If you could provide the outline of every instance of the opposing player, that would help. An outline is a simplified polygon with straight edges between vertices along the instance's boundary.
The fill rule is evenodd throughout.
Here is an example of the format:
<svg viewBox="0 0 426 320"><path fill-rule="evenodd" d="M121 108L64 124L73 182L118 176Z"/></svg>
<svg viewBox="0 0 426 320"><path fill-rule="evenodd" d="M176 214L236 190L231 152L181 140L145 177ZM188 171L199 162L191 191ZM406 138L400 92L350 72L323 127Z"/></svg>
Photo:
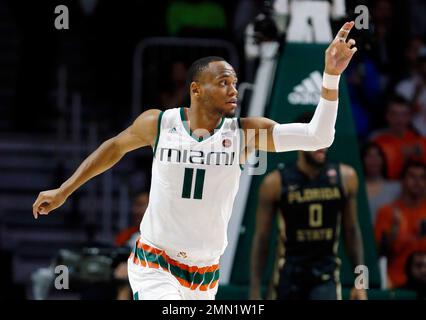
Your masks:
<svg viewBox="0 0 426 320"><path fill-rule="evenodd" d="M283 218L282 239L279 245L283 245L285 253L280 258L284 258L284 266L276 269L278 281L273 285L277 300L341 300L341 288L339 276L340 264L337 252L341 226L343 230L345 248L353 268L364 264L362 239L357 217L357 204L358 178L356 172L351 166L331 162L326 159L327 149L321 149L313 152L299 150L296 164L291 164L273 171L267 175L260 186L255 235L253 241L251 269L251 283L250 298L255 299L260 298L260 288L263 270L267 259L269 240L274 219L279 210ZM351 299L366 299L366 290L352 288ZM309 115L303 115L299 121L304 122L309 119Z"/></svg>
<svg viewBox="0 0 426 320"><path fill-rule="evenodd" d="M332 145L338 104L338 84L340 75L346 68L356 50L354 40L345 41L354 23L350 22L344 25L325 52L325 67L320 101L311 122L307 124L279 124L272 120L260 117L238 119L234 117L237 104L237 76L231 65L220 57L208 57L195 61L188 72L191 103L189 108L175 108L164 112L154 109L142 113L131 126L116 136L106 141L85 160L68 180L56 189L41 192L33 205L34 217L48 214L63 204L72 193L88 180L112 167L128 152L146 146L153 147L154 156L149 204L141 224L141 234L128 261L129 279L135 299L215 299L219 274L219 259L227 244L227 228L240 177L240 165L244 160L247 148L273 152L320 149ZM266 134L266 144L259 143L261 134ZM244 139L248 131L255 131L251 139Z"/></svg>

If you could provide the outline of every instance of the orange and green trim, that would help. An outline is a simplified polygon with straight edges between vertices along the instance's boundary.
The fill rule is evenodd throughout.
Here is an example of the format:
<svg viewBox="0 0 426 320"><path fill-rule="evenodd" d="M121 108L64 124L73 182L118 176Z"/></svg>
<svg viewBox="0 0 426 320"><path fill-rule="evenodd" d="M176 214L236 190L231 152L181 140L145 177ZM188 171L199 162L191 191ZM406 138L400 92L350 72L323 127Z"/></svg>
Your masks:
<svg viewBox="0 0 426 320"><path fill-rule="evenodd" d="M156 249L138 241L137 244L130 256L130 258L136 265L140 265L143 267L161 269L172 274L179 282L183 286L192 290L206 291L213 288L218 284L219 276L219 264L204 267L190 266L179 262L171 258L162 250Z"/></svg>
<svg viewBox="0 0 426 320"><path fill-rule="evenodd" d="M180 110L180 116L184 127L188 134L194 139L198 142L202 142L203 141L205 137L203 136L195 136L190 128L189 123L189 121L187 113L187 108L183 107L181 107ZM217 129L218 131L222 126L224 122L225 118L223 117L222 116L221 120L217 126L214 130L215 130L213 134L214 135Z"/></svg>

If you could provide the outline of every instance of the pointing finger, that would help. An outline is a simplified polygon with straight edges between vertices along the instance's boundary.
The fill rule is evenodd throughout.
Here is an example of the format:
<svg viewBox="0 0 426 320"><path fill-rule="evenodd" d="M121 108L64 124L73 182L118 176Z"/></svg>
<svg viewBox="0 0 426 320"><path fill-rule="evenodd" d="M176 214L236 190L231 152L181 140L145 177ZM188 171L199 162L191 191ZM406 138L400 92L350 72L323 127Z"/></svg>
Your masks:
<svg viewBox="0 0 426 320"><path fill-rule="evenodd" d="M350 22L346 22L343 26L339 31L337 34L335 39L339 40L337 41L345 42L351 29L353 28L354 24L354 22L352 21Z"/></svg>

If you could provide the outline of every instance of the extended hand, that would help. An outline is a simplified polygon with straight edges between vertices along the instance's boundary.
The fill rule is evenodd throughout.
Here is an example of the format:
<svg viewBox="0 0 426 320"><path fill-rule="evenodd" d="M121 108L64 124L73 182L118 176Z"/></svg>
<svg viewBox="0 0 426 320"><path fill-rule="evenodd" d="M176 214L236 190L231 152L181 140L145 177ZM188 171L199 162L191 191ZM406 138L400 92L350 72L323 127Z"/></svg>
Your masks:
<svg viewBox="0 0 426 320"><path fill-rule="evenodd" d="M350 31L354 25L354 21L345 23L329 46L326 51L325 58L325 72L332 75L339 75L345 70L349 63L352 57L357 50L357 47L351 47L355 45L355 40L351 39L346 42L348 36Z"/></svg>
<svg viewBox="0 0 426 320"><path fill-rule="evenodd" d="M33 205L33 215L36 220L38 218L38 214L43 215L47 215L51 211L57 208L62 205L66 201L66 197L60 189L54 189L52 190L44 191L40 193Z"/></svg>

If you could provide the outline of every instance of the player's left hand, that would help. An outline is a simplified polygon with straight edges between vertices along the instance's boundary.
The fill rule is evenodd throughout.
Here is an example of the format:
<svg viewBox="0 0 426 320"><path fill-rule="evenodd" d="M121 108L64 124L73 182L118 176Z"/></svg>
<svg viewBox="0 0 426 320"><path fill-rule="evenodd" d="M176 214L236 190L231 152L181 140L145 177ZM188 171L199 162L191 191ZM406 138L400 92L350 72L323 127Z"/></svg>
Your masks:
<svg viewBox="0 0 426 320"><path fill-rule="evenodd" d="M337 34L335 38L327 49L325 55L325 73L332 75L340 75L345 70L349 63L352 57L357 50L355 46L355 40L353 39L346 41L348 37L350 30L354 27L354 22L352 21L344 24Z"/></svg>
<svg viewBox="0 0 426 320"><path fill-rule="evenodd" d="M350 300L368 300L367 293L365 289L360 289L352 288L350 294Z"/></svg>

